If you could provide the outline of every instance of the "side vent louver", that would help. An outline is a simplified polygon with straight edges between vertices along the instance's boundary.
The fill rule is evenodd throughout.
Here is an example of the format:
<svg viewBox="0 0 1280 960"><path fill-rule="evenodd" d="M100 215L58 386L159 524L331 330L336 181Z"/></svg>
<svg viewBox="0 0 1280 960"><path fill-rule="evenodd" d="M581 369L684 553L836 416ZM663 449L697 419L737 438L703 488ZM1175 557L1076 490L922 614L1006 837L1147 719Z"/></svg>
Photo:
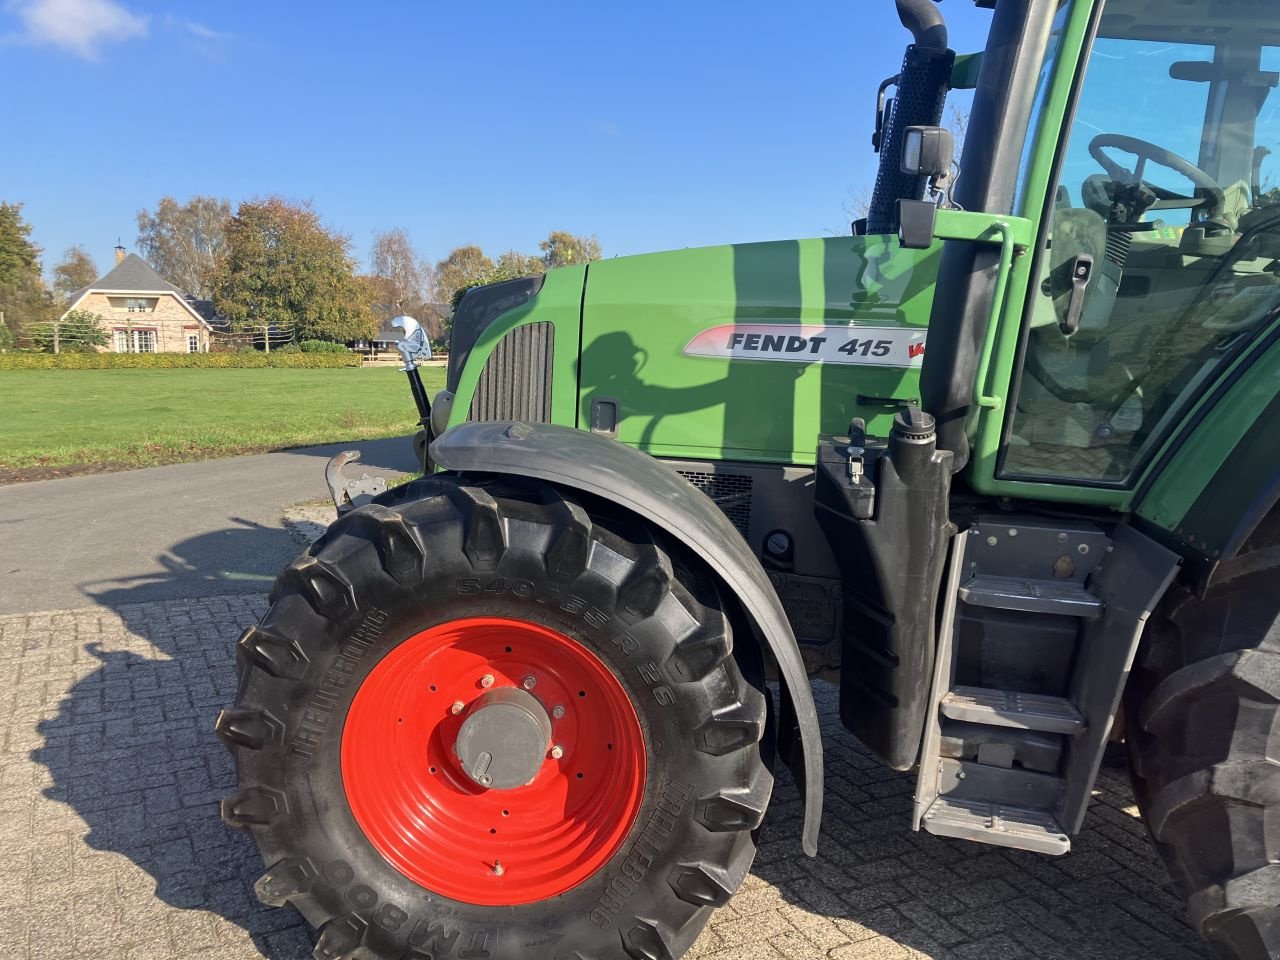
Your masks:
<svg viewBox="0 0 1280 960"><path fill-rule="evenodd" d="M548 322L537 322L516 327L507 333L491 353L480 376L469 411L469 419L473 421L517 420L530 422L549 423L551 418L554 341L554 325Z"/></svg>

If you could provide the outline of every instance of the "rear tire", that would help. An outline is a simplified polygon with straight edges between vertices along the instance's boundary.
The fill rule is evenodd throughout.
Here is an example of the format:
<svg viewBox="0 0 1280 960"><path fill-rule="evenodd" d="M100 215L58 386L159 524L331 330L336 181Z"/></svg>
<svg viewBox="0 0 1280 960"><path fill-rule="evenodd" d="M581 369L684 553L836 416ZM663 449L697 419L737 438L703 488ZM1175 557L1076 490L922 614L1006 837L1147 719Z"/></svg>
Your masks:
<svg viewBox="0 0 1280 960"><path fill-rule="evenodd" d="M1280 568L1248 562L1255 569L1215 587L1203 601L1176 587L1152 621L1126 696L1127 735L1135 793L1151 835L1187 905L1191 919L1223 960L1264 960L1280 956L1280 780Z"/></svg>
<svg viewBox="0 0 1280 960"><path fill-rule="evenodd" d="M223 802L223 820L252 833L268 868L254 888L263 903L295 906L319 932L316 958L372 960L433 957L674 960L693 943L713 908L727 901L749 871L773 779L761 761L760 742L766 726L766 695L744 680L732 654L732 631L712 579L643 523L582 505L546 485L437 476L412 482L343 517L278 579L267 615L240 640L238 704L220 715L216 729L235 755L240 791ZM388 656L425 632L479 619L524 623L529 633L553 633L605 671L631 708L643 748L633 824L573 888L531 901L514 869L493 877L493 892L463 900L432 890L391 864L386 838L363 830L342 775L359 743L344 742L344 727L361 690ZM461 780L469 813L458 822L474 821L476 856L496 842L482 803L487 791ZM459 791L433 777L418 771L434 810ZM457 890L475 890L477 866L466 856L456 856ZM437 695L421 690L423 714L445 730L449 705L428 698ZM507 790L514 825L519 797L543 781ZM550 759L538 776L559 785L560 768ZM574 788L574 767L564 764L565 792ZM505 685L501 662L482 669ZM423 806L396 830L433 814Z"/></svg>

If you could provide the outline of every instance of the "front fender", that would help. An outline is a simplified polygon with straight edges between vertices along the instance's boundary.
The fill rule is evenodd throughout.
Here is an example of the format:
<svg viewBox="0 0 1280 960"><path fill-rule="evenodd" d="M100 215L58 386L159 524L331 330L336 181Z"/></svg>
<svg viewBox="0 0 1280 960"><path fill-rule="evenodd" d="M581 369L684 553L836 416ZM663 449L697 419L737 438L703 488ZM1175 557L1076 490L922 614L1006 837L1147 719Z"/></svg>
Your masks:
<svg viewBox="0 0 1280 960"><path fill-rule="evenodd" d="M782 606L761 565L733 525L710 500L667 465L635 449L590 433L552 424L497 421L463 423L448 430L429 447L432 462L448 470L526 476L609 499L659 527L703 559L738 600L771 650L796 713L802 748L794 774L804 790L805 816L802 841L805 853L816 856L823 794L822 740L811 690L798 646Z"/></svg>

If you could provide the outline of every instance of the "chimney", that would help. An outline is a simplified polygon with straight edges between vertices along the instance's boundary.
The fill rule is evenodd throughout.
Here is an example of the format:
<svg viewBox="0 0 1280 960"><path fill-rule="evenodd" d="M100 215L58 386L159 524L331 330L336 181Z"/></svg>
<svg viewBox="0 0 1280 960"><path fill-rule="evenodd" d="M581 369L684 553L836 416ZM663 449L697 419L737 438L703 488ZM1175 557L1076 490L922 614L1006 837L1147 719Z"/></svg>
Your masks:
<svg viewBox="0 0 1280 960"><path fill-rule="evenodd" d="M115 261L118 266L126 257L126 249L118 242L117 246L114 248L115 252Z"/></svg>

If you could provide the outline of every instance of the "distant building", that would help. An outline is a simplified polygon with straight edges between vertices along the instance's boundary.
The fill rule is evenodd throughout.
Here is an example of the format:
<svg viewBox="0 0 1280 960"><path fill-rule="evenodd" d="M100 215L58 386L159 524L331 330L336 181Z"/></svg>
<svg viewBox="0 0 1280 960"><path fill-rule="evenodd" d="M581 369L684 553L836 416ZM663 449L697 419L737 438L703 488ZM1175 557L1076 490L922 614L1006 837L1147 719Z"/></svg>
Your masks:
<svg viewBox="0 0 1280 960"><path fill-rule="evenodd" d="M200 304L179 288L165 280L139 256L125 253L124 247L116 247L116 266L102 278L72 295L67 313L78 309L99 315L110 338L106 351L125 353L149 353L162 352L201 353L210 351L211 325L197 308Z"/></svg>

